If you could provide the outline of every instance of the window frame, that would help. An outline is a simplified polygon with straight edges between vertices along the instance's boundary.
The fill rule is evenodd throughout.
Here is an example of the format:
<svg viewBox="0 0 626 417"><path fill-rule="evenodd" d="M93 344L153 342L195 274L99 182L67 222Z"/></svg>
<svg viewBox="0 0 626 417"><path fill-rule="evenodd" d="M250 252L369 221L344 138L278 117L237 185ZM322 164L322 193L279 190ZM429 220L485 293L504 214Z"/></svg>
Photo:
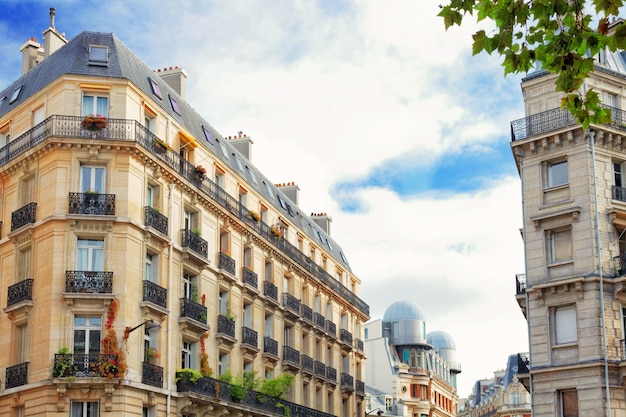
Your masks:
<svg viewBox="0 0 626 417"><path fill-rule="evenodd" d="M551 265L573 262L573 233L571 227L565 227L546 230L546 240L548 256L548 264ZM567 234L568 238L564 239ZM568 252L567 256L564 252Z"/></svg>
<svg viewBox="0 0 626 417"><path fill-rule="evenodd" d="M105 117L108 117L109 111L110 98L108 94L100 94L93 92L89 92L85 91L82 95L81 104L81 116L86 116L90 114L98 114ZM87 105L85 102L85 97L91 97L93 100L90 111L87 109ZM100 99L106 100L106 108L103 108L98 105Z"/></svg>
<svg viewBox="0 0 626 417"><path fill-rule="evenodd" d="M569 182L569 176L568 159L558 159L560 160L551 161L547 163L546 170L546 188L549 189L567 185ZM565 172L561 171L564 166ZM565 178L561 178L564 174Z"/></svg>
<svg viewBox="0 0 626 417"><path fill-rule="evenodd" d="M105 263L105 253L106 255L105 247L106 247L104 238L96 239L89 239L78 237L76 243L76 270L79 271L103 272ZM86 250L86 259L83 261L81 250ZM93 255L100 253L99 259ZM81 267L86 264L86 269ZM98 244L94 244L91 242L99 242Z"/></svg>
<svg viewBox="0 0 626 417"><path fill-rule="evenodd" d="M578 343L578 339L577 312L575 304L571 304L553 307L551 312L552 316L552 330L553 344L555 347L562 346L574 345Z"/></svg>
<svg viewBox="0 0 626 417"><path fill-rule="evenodd" d="M557 415L560 417L578 417L579 413L579 404L578 400L577 391L574 387L570 389L563 389L557 391L558 399L558 411ZM571 409L565 409L571 407L575 407Z"/></svg>

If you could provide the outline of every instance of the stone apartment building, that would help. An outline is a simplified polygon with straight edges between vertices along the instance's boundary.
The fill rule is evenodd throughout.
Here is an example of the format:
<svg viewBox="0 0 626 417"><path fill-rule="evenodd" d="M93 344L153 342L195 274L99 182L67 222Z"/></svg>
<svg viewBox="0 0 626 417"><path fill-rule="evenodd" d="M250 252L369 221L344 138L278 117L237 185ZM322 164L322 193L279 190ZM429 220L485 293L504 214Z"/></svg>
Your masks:
<svg viewBox="0 0 626 417"><path fill-rule="evenodd" d="M0 415L13 417L36 416L222 416L227 415L362 416L365 392L363 334L370 307L358 297L360 281L353 273L342 248L330 235L330 217L324 213L307 215L298 206L298 186L294 183L272 184L250 161L252 138L242 134L224 138L185 101L185 71L179 68L152 71L113 34L84 32L69 41L55 29L53 9L42 45L32 38L22 45L23 75L0 92L0 352ZM245 371L269 379L288 373L295 377L284 401L251 392L237 392L237 385L221 379L225 374L242 375Z"/></svg>

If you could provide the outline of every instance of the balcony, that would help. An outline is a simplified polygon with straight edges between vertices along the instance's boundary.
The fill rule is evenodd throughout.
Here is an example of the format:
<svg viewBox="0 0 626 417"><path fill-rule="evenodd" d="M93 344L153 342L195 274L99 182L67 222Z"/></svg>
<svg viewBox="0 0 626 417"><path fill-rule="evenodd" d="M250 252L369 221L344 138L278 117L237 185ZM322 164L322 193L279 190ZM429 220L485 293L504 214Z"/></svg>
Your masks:
<svg viewBox="0 0 626 417"><path fill-rule="evenodd" d="M351 347L352 347L353 342L353 338L352 333L345 329L340 329L340 336L339 338L342 343Z"/></svg>
<svg viewBox="0 0 626 417"><path fill-rule="evenodd" d="M5 386L8 390L8 388L13 388L19 386L26 385L27 383L28 368L29 362L25 362L20 364L12 366L6 368L6 375Z"/></svg>
<svg viewBox="0 0 626 417"><path fill-rule="evenodd" d="M55 354L52 375L53 378L72 378L76 377L97 378L105 378L113 376L117 377L117 355L113 354L106 354L92 353L90 354Z"/></svg>
<svg viewBox="0 0 626 417"><path fill-rule="evenodd" d="M299 299L288 293L283 293L283 306L286 312L291 313L291 315L297 318L300 318L300 303Z"/></svg>
<svg viewBox="0 0 626 417"><path fill-rule="evenodd" d="M301 304L301 311L302 319L306 322L312 325L313 323L313 313L312 308L304 304Z"/></svg>
<svg viewBox="0 0 626 417"><path fill-rule="evenodd" d="M303 372L304 373L312 376L314 373L314 359L311 357L305 354L301 355L301 368Z"/></svg>
<svg viewBox="0 0 626 417"><path fill-rule="evenodd" d="M246 267L245 267L243 268L242 269L242 279L245 286L252 289L256 292L258 292L258 276L255 272L250 269Z"/></svg>
<svg viewBox="0 0 626 417"><path fill-rule="evenodd" d="M8 287L7 307L10 307L24 301L33 301L33 279L29 278L21 281Z"/></svg>
<svg viewBox="0 0 626 417"><path fill-rule="evenodd" d="M289 346L284 346L283 351L283 366L287 367L296 372L300 370L301 365L300 352L297 350Z"/></svg>
<svg viewBox="0 0 626 417"><path fill-rule="evenodd" d="M215 402L222 404L226 404L227 409L237 414L268 416L277 415L281 416L286 415L293 417L333 417L332 415L275 397L268 396L259 392L253 391L247 391L243 393L243 397L234 393L233 385L208 377L201 377L197 381L193 382L187 378L181 378L182 374L177 372L177 382L176 384L179 397L183 397L189 394L193 394L194 399L200 399L203 403Z"/></svg>
<svg viewBox="0 0 626 417"><path fill-rule="evenodd" d="M163 387L163 368L159 366L146 362L142 362L142 383L153 386L161 388Z"/></svg>
<svg viewBox="0 0 626 417"><path fill-rule="evenodd" d="M325 330L325 319L323 315L319 313L315 312L313 315L313 319L315 326L319 328L320 329Z"/></svg>
<svg viewBox="0 0 626 417"><path fill-rule="evenodd" d="M179 322L187 323L188 327L197 334L202 334L209 329L207 322L207 309L206 307L187 298L180 298L181 308Z"/></svg>
<svg viewBox="0 0 626 417"><path fill-rule="evenodd" d="M167 308L167 289L164 288L151 281L143 281L143 301L146 301L163 308Z"/></svg>
<svg viewBox="0 0 626 417"><path fill-rule="evenodd" d="M115 204L116 198L115 194L85 193L69 193L69 205L68 212L69 214L90 215L115 215Z"/></svg>
<svg viewBox="0 0 626 417"><path fill-rule="evenodd" d="M355 389L357 396L364 397L365 395L365 384L363 381L357 380L355 382Z"/></svg>
<svg viewBox="0 0 626 417"><path fill-rule="evenodd" d="M112 294L112 284L113 272L93 271L66 271L66 285L65 292L68 293L104 294Z"/></svg>
<svg viewBox="0 0 626 417"><path fill-rule="evenodd" d="M253 360L256 356L259 351L258 344L258 333L254 330L245 326L241 329L242 331L241 348L246 359Z"/></svg>
<svg viewBox="0 0 626 417"><path fill-rule="evenodd" d="M314 361L314 372L317 377L325 379L326 377L326 367L324 363L318 360Z"/></svg>
<svg viewBox="0 0 626 417"><path fill-rule="evenodd" d="M227 254L223 252L218 252L218 268L222 271L227 272L234 280L235 274L236 264L234 259Z"/></svg>
<svg viewBox="0 0 626 417"><path fill-rule="evenodd" d="M326 320L326 332L334 338L336 339L337 337L336 324L333 322L329 320Z"/></svg>
<svg viewBox="0 0 626 417"><path fill-rule="evenodd" d="M278 342L270 337L264 337L263 342L263 356L276 361L278 360Z"/></svg>
<svg viewBox="0 0 626 417"><path fill-rule="evenodd" d="M263 286L263 294L266 298L266 299L270 301L276 305L278 305L278 289L276 285L269 281L264 281Z"/></svg>
<svg viewBox="0 0 626 417"><path fill-rule="evenodd" d="M356 350L360 353L363 353L364 349L364 344L363 340L359 339L360 338L355 338L354 341L354 346Z"/></svg>
<svg viewBox="0 0 626 417"><path fill-rule="evenodd" d="M189 230L184 229L180 232L182 232L181 244L184 252L193 256L196 260L203 264L208 264L208 242L200 237Z"/></svg>
<svg viewBox="0 0 626 417"><path fill-rule="evenodd" d="M346 373L341 373L340 387L342 391L342 393L350 395L355 390L354 385L354 378L350 375Z"/></svg>
<svg viewBox="0 0 626 417"><path fill-rule="evenodd" d="M327 366L326 369L326 377L329 384L337 385L337 371L334 367Z"/></svg>
<svg viewBox="0 0 626 417"><path fill-rule="evenodd" d="M144 207L145 221L146 226L154 229L164 235L168 237L168 218L152 207L148 206Z"/></svg>
<svg viewBox="0 0 626 417"><path fill-rule="evenodd" d="M522 295L526 293L526 278L525 274L516 274L516 295Z"/></svg>
<svg viewBox="0 0 626 417"><path fill-rule="evenodd" d="M11 232L16 230L25 225L35 223L35 215L37 203L32 202L28 204L15 211L11 215Z"/></svg>
<svg viewBox="0 0 626 417"><path fill-rule="evenodd" d="M217 330L215 336L217 339L229 349L233 346L236 341L235 332L235 321L221 314L217 316Z"/></svg>

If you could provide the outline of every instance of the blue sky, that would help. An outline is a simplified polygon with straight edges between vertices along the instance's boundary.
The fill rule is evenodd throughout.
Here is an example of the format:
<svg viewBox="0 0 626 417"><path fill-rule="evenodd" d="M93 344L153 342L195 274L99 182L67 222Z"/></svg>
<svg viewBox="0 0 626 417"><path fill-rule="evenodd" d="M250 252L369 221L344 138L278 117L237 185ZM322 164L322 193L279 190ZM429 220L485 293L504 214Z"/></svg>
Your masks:
<svg viewBox="0 0 626 417"><path fill-rule="evenodd" d="M525 323L514 298L514 276L524 271L522 243L518 233L522 223L519 180L509 146L511 121L525 116L519 77L504 77L498 56L471 56L471 34L477 29L472 22L446 32L437 16L439 0L357 1L244 0L227 2L209 1L94 1L62 0L54 2L3 0L0 21L0 89L19 77L21 58L18 48L31 36L42 42L42 33L49 25L49 7L56 7L56 28L71 38L84 30L112 32L153 69L179 65L188 72L186 100L225 137L241 130L254 138L252 162L274 182L296 182L300 188L300 206L307 212L327 212L333 217L332 234L346 252L354 273L362 280L360 295L370 306L372 318L381 318L389 304L402 298L417 302L426 313L428 330L444 330L454 337L463 371L459 379L459 395L466 396L477 378L487 377L504 365L509 353L528 350ZM489 341L477 347L476 340Z"/></svg>

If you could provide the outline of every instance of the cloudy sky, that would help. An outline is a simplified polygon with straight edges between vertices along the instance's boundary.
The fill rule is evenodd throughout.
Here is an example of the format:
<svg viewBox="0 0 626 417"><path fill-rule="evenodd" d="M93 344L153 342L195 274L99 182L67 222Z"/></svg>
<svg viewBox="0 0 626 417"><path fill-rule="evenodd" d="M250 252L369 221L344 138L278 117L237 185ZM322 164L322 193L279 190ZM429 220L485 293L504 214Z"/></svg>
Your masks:
<svg viewBox="0 0 626 417"><path fill-rule="evenodd" d="M356 275L362 280L360 296L370 305L372 318L381 318L390 303L407 298L419 304L425 312L428 331L444 330L454 337L463 371L459 378L459 396L468 396L475 381L504 366L509 354L528 350L525 322L515 300L515 274L524 272L521 220L520 183L510 149L510 121L524 117L519 77L504 77L498 56L471 56L471 34L476 30L472 23L445 32L437 11L441 0L345 1L341 0L205 1L92 1L66 0L48 1L0 0L0 90L20 76L20 46L31 36L41 42L42 33L49 25L49 7L56 7L56 28L71 39L83 30L112 32L153 69L179 65L188 72L187 99L223 136L242 131L254 138L252 162L274 182L294 181L300 188L300 206L307 212L326 212L333 217L332 236L341 244Z"/></svg>

